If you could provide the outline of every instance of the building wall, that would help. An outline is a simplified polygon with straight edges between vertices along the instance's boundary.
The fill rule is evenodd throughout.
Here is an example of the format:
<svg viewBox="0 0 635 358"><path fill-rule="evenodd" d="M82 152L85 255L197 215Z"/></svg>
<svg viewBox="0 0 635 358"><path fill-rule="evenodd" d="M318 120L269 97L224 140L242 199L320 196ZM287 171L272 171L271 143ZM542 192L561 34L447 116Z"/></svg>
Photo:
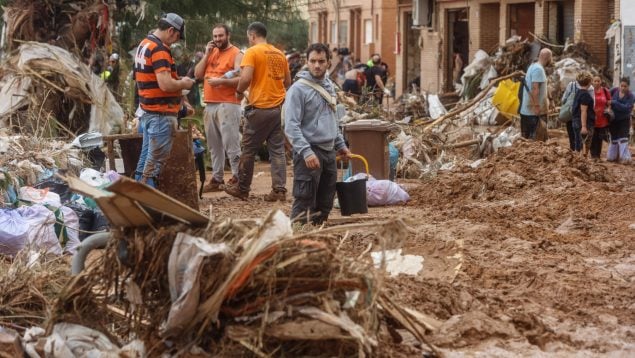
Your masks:
<svg viewBox="0 0 635 358"><path fill-rule="evenodd" d="M605 32L609 25L608 6L608 1L586 0L577 0L575 4L574 14L575 22L575 34L574 38L575 42L584 41L589 45L589 49L592 55L592 62L600 65L605 66L607 62L607 43L604 38Z"/></svg>
<svg viewBox="0 0 635 358"><path fill-rule="evenodd" d="M535 21L534 28L534 33L539 36L547 36L554 35L557 24L553 23L557 18L550 15L550 11L553 7L552 0L437 0L435 11L434 30L430 32L426 29L421 31L423 42L421 69L422 79L422 89L440 93L445 86L445 74L448 66L445 57L447 53L446 34L447 25L446 14L447 10L469 7L469 33L470 43L468 64L472 59L477 50L482 49L490 51L495 44L493 39L497 38L497 43L504 43L509 35L509 7L514 4L529 3L535 3L534 10ZM564 1L574 1L572 12L570 6L564 6L565 35L571 33L574 41L583 41L587 43L592 54L592 61L602 66L606 66L607 58L607 45L604 34L609 24L610 17L619 18L621 0L566 0ZM498 20L494 19L492 7L499 6ZM498 21L498 36L493 36L496 29L492 24ZM613 12L609 7L610 1L615 1Z"/></svg>
<svg viewBox="0 0 635 358"><path fill-rule="evenodd" d="M396 69L395 54L397 15L397 0L339 0L339 19L335 12L335 0L311 0L308 5L309 21L309 29L314 22L319 27L319 13L327 13L325 35L317 39L310 38L311 42L321 41L327 43L331 48L338 47L347 47L352 50L356 41L351 36L351 10L360 9L361 17L360 31L356 36L361 48L353 54L363 62L367 61L373 53L381 53L383 61L388 64L392 76ZM346 21L348 30L345 42L333 41L333 32L331 24L339 20L340 24ZM372 43L365 43L365 30L364 26L365 20L371 20L373 25Z"/></svg>

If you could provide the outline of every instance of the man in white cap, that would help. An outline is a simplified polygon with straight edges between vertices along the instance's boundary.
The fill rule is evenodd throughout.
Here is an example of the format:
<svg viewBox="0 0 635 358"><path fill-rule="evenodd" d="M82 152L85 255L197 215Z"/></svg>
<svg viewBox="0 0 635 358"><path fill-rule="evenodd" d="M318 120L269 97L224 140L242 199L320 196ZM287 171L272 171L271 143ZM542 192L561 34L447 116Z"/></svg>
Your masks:
<svg viewBox="0 0 635 358"><path fill-rule="evenodd" d="M141 41L135 56L135 79L137 83L140 100L140 106L144 113L141 117L140 124L143 128L143 136L142 149L135 175L136 179L151 186L156 187L161 168L166 163L172 147L174 131L177 127L177 114L181 106L181 91L192 87L196 81L188 77L178 78L174 61L169 46L184 38L185 26L184 20L178 15L173 13L168 13L161 18L158 23L158 28Z"/></svg>

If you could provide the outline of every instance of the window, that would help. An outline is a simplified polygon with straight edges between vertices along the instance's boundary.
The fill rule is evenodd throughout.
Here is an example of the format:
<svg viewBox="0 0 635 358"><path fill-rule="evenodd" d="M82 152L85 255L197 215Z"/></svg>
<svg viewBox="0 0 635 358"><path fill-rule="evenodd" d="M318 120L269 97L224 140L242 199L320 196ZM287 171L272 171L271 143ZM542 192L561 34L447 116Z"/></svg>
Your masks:
<svg viewBox="0 0 635 358"><path fill-rule="evenodd" d="M365 44L369 44L373 42L373 32L372 19L365 19L364 22L364 42Z"/></svg>
<svg viewBox="0 0 635 358"><path fill-rule="evenodd" d="M318 42L318 37L317 25L315 22L311 22L310 27L310 39L312 43Z"/></svg>
<svg viewBox="0 0 635 358"><path fill-rule="evenodd" d="M336 32L336 23L335 21L331 21L330 24L330 40L331 44L335 44L337 43Z"/></svg>
<svg viewBox="0 0 635 358"><path fill-rule="evenodd" d="M348 40L348 21L340 21L339 28L339 36L338 47L341 46L347 46Z"/></svg>

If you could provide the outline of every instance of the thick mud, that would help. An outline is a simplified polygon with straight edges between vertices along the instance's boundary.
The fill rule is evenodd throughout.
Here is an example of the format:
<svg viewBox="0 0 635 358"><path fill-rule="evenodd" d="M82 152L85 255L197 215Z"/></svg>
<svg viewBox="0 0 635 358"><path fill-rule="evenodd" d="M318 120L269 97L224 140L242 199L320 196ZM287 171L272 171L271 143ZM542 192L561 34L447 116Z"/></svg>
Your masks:
<svg viewBox="0 0 635 358"><path fill-rule="evenodd" d="M424 257L423 270L415 276L400 275L387 281L398 302L442 321L439 331L429 333L429 339L447 356L612 356L635 356L635 167L588 160L556 143L543 144L518 141L515 145L491 156L477 168L461 167L426 181L410 180L402 182L413 199L405 206L370 208L369 215L380 219L397 216L408 218L414 232L387 245L402 248L404 253ZM262 174L255 182L253 196L246 202L225 197L222 193L206 195L201 208L207 210L210 204L216 217L260 217L266 209L280 208L288 213L292 201L274 204L264 203L260 196L270 190L270 177ZM372 229L353 232L341 247L357 256L371 245L378 247L379 243ZM417 346L403 342L383 348L381 356L416 356L421 354ZM255 170L268 170L267 165Z"/></svg>

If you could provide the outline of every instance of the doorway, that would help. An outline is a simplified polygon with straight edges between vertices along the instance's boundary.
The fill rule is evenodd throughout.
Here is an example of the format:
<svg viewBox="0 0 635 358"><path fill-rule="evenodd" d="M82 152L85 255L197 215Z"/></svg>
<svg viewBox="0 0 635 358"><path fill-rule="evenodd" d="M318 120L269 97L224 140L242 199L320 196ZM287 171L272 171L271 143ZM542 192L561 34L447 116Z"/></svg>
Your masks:
<svg viewBox="0 0 635 358"><path fill-rule="evenodd" d="M528 40L533 40L529 32L535 33L534 25L535 23L535 3L525 3L509 5L509 37L517 35L521 37L521 40L530 39Z"/></svg>
<svg viewBox="0 0 635 358"><path fill-rule="evenodd" d="M403 12L402 31L404 35L404 45L405 43L403 54L404 67L403 76L403 93L408 93L413 89L412 85L414 82L419 89L421 86L421 81L420 77L421 71L421 51L418 45L418 41L420 34L420 30L417 28L413 28L413 21L412 12Z"/></svg>
<svg viewBox="0 0 635 358"><path fill-rule="evenodd" d="M464 68L469 62L469 38L468 11L467 7L459 9L447 10L446 14L447 26L446 40L448 38L446 52L448 55L446 59L445 91L451 92L455 92L454 83L459 80Z"/></svg>

